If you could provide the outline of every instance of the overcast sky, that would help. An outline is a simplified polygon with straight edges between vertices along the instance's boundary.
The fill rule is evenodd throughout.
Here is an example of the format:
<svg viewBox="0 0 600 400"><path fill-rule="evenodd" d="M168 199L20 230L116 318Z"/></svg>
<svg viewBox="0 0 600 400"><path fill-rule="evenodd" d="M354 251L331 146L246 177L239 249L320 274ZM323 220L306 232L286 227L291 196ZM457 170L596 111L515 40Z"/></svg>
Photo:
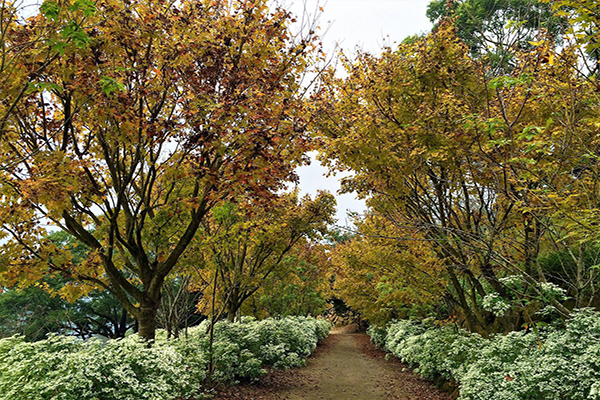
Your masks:
<svg viewBox="0 0 600 400"><path fill-rule="evenodd" d="M428 32L432 26L425 14L429 0L332 0L326 1L306 0L306 9L310 12L318 11L319 4L324 10L320 15L320 25L322 30L328 29L322 41L326 52L332 53L337 45L349 56L358 48L374 53L378 53L384 44L391 45L395 42L400 42L408 36L421 33ZM311 166L299 168L300 182L300 191L314 195L318 189L328 190L334 193L339 189L338 176L326 178L327 170L314 160ZM362 212L365 208L364 201L357 200L353 194L337 195L338 205L338 224L346 225L346 215L348 211ZM293 13L300 17L304 9L304 1L298 0L294 1L288 0L286 4Z"/></svg>

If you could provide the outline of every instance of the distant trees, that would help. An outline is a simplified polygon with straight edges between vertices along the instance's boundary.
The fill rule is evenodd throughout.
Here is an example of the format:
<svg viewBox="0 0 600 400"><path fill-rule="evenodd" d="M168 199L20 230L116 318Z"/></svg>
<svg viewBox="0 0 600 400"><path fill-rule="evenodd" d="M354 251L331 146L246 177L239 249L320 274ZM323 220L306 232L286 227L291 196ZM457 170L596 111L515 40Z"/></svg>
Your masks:
<svg viewBox="0 0 600 400"><path fill-rule="evenodd" d="M515 50L524 50L533 48L531 43L536 41L542 31L554 40L560 41L567 28L567 20L552 12L552 6L549 2L541 0L458 0L454 1L438 0L432 0L428 6L427 15L432 22L439 24L446 19L454 18L458 36L468 47L473 57L483 60L491 67L493 74L507 72L515 66Z"/></svg>
<svg viewBox="0 0 600 400"><path fill-rule="evenodd" d="M31 287L21 291L9 290L4 290L0 295L0 338L9 337L16 334L22 335L28 340L32 341L44 339L47 333L54 332L62 332L68 320L64 306L66 302L57 297L53 297L45 291L37 287Z"/></svg>
<svg viewBox="0 0 600 400"><path fill-rule="evenodd" d="M309 262L310 252L301 252L308 240L319 240L327 231L328 225L333 223L333 216L335 212L335 198L329 193L321 192L313 199L306 197L299 199L296 193L282 195L280 199L267 208L242 203L238 205L227 203L213 211L212 218L207 220L203 230L208 244L203 251L207 267L202 280L206 286L205 295L202 300L202 306L205 313L209 314L214 300L222 314L232 321L245 302L266 286L275 289L281 284L285 286L293 284L294 268L301 267L296 263ZM298 302L302 304L301 293L297 293L299 298L289 299L290 303Z"/></svg>
<svg viewBox="0 0 600 400"><path fill-rule="evenodd" d="M342 299L353 310L359 311L362 318L376 324L384 323L392 319L414 316L427 316L443 299L448 280L443 271L443 264L431 250L422 237L416 237L412 240L403 241L399 237L400 232L389 220L373 213L366 215L363 220L356 221L356 227L360 234L348 241L337 245L332 249L331 256L335 278L334 293ZM411 235L410 229L405 229L405 235Z"/></svg>
<svg viewBox="0 0 600 400"><path fill-rule="evenodd" d="M307 241L302 241L291 250L282 262L281 274L265 281L252 297L251 297L242 305L241 310L242 315L250 315L260 318L271 316L317 316L323 314L332 295L331 285L332 273L327 246Z"/></svg>
<svg viewBox="0 0 600 400"><path fill-rule="evenodd" d="M17 334L25 336L25 340L32 341L44 339L48 333L59 333L77 336L84 339L95 335L99 335L110 338L121 338L125 336L126 332L134 327L134 320L116 299L107 292L94 291L72 303L55 294L51 295L48 290L58 291L66 283L56 279L40 283L47 286L46 290L36 286L18 290L11 290L5 289L0 295L0 337L7 337Z"/></svg>
<svg viewBox="0 0 600 400"><path fill-rule="evenodd" d="M164 285L160 304L157 315L157 322L160 327L166 330L168 339L172 338L178 338L181 331L202 321L206 316L199 313L197 309L198 303L204 294L193 286L191 275L179 274L171 277Z"/></svg>
<svg viewBox="0 0 600 400"><path fill-rule="evenodd" d="M26 340L32 341L44 339L47 333L59 333L75 335L82 338L88 338L94 335L100 335L110 338L123 338L129 329L134 328L134 319L123 307L116 298L106 291L95 290L78 299L65 300L69 293L65 290L70 284L69 277L59 276L45 277L31 287L11 289L4 288L0 295L0 336L5 337L17 334L25 335ZM90 249L61 230L47 234L47 239L58 247L70 249L73 263L78 264L85 260Z"/></svg>

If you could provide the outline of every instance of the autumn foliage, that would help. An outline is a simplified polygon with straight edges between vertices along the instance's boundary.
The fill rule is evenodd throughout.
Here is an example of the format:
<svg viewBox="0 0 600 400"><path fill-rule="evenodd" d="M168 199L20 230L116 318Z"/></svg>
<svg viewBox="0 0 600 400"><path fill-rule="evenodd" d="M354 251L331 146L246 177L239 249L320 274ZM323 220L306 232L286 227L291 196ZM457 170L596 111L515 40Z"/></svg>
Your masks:
<svg viewBox="0 0 600 400"><path fill-rule="evenodd" d="M200 254L196 257L204 260L204 268L197 273L196 284L203 288L204 295L198 306L202 313L209 315L222 315L232 322L245 304L253 303L253 315L264 316L274 311L272 306L261 304L260 297L274 294L264 293L265 288L274 289L280 285L286 286L294 284L294 269L301 263L309 263L312 258L318 256L317 250L320 247L309 243L319 241L328 230L328 226L334 222L335 198L330 193L320 192L313 200L308 196L299 199L296 191L282 196L268 208L239 204L227 203L213 209L211 216L206 219L201 232L205 237L199 248ZM289 303L299 303L294 306L290 304L278 308L274 315L287 315L285 308L294 307L302 308L303 299L298 292L297 297L288 300ZM310 287L310 282L303 282L302 288ZM316 274L317 279L325 273Z"/></svg>
<svg viewBox="0 0 600 400"><path fill-rule="evenodd" d="M6 286L39 284L46 275L64 274L75 279L60 293L72 299L98 287L110 291L139 322L141 336L152 339L162 285L189 246L208 212L215 204L240 195L259 203L273 198L286 181L295 180L294 167L304 162L310 143L300 81L316 48L313 32L291 34L291 15L283 9L269 7L266 1L187 1L174 3L161 1L45 1L39 14L22 23L12 21L5 31L4 50L13 62L11 84L0 91L16 100L2 105L6 111L0 145L4 164L0 175L2 240L0 282ZM64 230L90 248L87 259L75 265L68 250L43 239L48 225ZM39 37L56 25L60 26L59 39ZM53 67L39 68L49 62L50 51ZM27 85L21 97L13 94Z"/></svg>
<svg viewBox="0 0 600 400"><path fill-rule="evenodd" d="M14 4L2 0L0 18L0 94L0 286L14 288L36 286L71 300L100 289L112 294L139 323L141 336L152 339L165 282L195 289L203 312L232 319L241 311L259 316L319 311L331 291L373 323L413 315L456 321L484 336L566 318L575 308L600 306L599 185L598 20L594 2L562 0L539 3L485 3L496 20L484 22L480 14L466 15L479 2L433 3L429 13L437 18L432 34L412 38L377 55L359 51L354 57L340 56L344 77L333 67L318 74L319 86L308 96L302 78L322 57L313 27L295 33L291 14L267 1L159 1L69 0L43 2L38 15L20 21ZM328 193L304 199L283 191L316 143L320 145L321 159L334 171L351 171L342 188L367 199L368 212L356 222L352 239L328 247L321 242L333 216L334 200ZM75 258L75 246L61 246L46 235L57 228L67 233L86 253ZM503 14L523 9L540 17L539 25L521 19L497 25ZM495 48L486 48L490 31L499 38ZM47 283L54 277L68 283L57 289Z"/></svg>
<svg viewBox="0 0 600 400"><path fill-rule="evenodd" d="M345 273L347 298L372 318L382 318L390 306L389 319L401 308L390 304L420 304L424 292L432 293L432 276L446 289L438 295L437 312L459 319L470 329L485 334L495 331L510 331L540 319L539 310L548 304L557 315L568 316L571 308L599 304L597 267L588 260L598 251L593 226L596 214L598 175L598 115L595 79L582 74L576 45L560 48L541 31L529 49L514 49L515 63L510 72L496 75L485 59L475 59L458 37L452 18L444 20L429 36L386 49L378 56L359 52L355 59L341 58L348 77L338 78L333 70L325 75L321 89L315 94L315 130L323 141L322 158L335 170L352 170L355 174L343 182L346 191L356 191L366 199L372 213L358 226L360 236L337 252ZM415 262L428 276L416 271L408 276L397 275L391 280L393 296L373 308L382 294L389 267L404 268ZM547 294L552 284L562 288L572 300L565 303L565 297ZM543 258L560 252L562 265L547 266ZM501 312L491 305L493 299L500 299L508 305ZM381 223L387 227L372 237L372 228ZM386 243L384 247L365 245L375 240ZM518 287L507 282L520 281Z"/></svg>

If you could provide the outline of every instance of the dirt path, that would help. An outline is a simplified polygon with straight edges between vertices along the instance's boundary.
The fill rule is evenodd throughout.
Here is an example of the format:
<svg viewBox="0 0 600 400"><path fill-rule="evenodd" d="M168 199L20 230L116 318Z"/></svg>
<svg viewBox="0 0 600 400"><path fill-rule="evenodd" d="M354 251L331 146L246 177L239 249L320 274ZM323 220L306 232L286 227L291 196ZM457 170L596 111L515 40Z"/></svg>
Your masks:
<svg viewBox="0 0 600 400"><path fill-rule="evenodd" d="M395 360L385 361L385 353L373 347L365 334L348 334L334 331L308 360L306 368L283 371L273 371L256 385L245 384L220 390L214 400L239 399L246 400L453 400L450 395L440 391L437 387L408 370L407 366Z"/></svg>
<svg viewBox="0 0 600 400"><path fill-rule="evenodd" d="M363 399L382 400L386 399L383 386L387 380L385 368L379 363L363 354L360 350L353 334L339 334L339 339L335 347L325 356L310 359L304 372L309 378L307 384L292 388L282 394L282 399L297 400L330 400Z"/></svg>

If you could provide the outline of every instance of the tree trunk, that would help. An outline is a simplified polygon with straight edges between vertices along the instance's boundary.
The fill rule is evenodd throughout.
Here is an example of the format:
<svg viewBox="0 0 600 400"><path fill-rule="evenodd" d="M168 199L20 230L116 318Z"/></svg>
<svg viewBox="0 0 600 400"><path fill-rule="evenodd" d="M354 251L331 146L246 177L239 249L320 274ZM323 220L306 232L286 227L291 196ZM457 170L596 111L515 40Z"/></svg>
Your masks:
<svg viewBox="0 0 600 400"><path fill-rule="evenodd" d="M116 337L120 338L124 338L128 328L127 325L127 315L128 317L127 311L123 308L121 312L121 317L117 325L116 333Z"/></svg>
<svg viewBox="0 0 600 400"><path fill-rule="evenodd" d="M227 317L227 321L230 322L235 322L236 312L237 311L235 307L232 304L229 308L228 306Z"/></svg>
<svg viewBox="0 0 600 400"><path fill-rule="evenodd" d="M146 340L151 341L155 339L156 321L158 306L159 303L148 302L140 305L139 311L137 316L137 320L139 325L139 330L138 332L139 336Z"/></svg>
<svg viewBox="0 0 600 400"><path fill-rule="evenodd" d="M239 289L233 288L229 294L226 305L227 313L227 320L230 322L235 322L236 314L241 305Z"/></svg>

